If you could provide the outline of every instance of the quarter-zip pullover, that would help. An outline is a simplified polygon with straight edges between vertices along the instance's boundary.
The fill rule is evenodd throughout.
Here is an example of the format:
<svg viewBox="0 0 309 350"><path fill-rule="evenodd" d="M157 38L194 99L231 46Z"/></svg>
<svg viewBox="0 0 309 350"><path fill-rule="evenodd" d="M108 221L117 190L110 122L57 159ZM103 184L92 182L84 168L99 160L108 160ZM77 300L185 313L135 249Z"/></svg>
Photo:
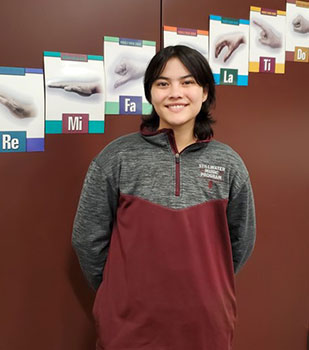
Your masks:
<svg viewBox="0 0 309 350"><path fill-rule="evenodd" d="M194 143L179 153L174 150L172 130L161 130L156 133L136 133L119 138L108 145L91 163L84 184L74 225L73 242L83 270L89 282L97 291L94 312L99 339L97 345L97 350L230 350L236 318L236 307L234 283L234 275L246 261L251 253L255 239L255 222L253 196L247 170L238 154L228 146L214 140Z"/></svg>

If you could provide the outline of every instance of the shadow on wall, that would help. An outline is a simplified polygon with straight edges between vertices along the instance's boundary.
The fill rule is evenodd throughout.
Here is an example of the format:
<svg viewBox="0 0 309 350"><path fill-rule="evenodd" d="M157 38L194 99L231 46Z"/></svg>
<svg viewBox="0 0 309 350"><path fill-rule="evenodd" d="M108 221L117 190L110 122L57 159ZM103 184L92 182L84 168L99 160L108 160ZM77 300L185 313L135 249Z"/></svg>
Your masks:
<svg viewBox="0 0 309 350"><path fill-rule="evenodd" d="M67 274L68 272L68 278L72 287L74 293L83 311L86 315L90 322L94 324L94 321L92 313L92 309L94 301L95 296L95 292L88 285L81 271L79 263L77 258L72 248L68 257L67 267L68 267Z"/></svg>

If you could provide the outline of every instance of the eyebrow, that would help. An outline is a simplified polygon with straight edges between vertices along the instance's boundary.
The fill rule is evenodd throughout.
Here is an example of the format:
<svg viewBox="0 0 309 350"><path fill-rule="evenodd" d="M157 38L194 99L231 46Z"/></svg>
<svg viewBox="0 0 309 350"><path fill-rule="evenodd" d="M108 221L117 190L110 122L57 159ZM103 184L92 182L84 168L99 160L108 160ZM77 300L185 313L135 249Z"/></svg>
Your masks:
<svg viewBox="0 0 309 350"><path fill-rule="evenodd" d="M189 78L194 76L191 74L183 76L182 76L178 79L184 79ZM158 76L156 80L162 79L165 80L170 80L170 78L162 76Z"/></svg>

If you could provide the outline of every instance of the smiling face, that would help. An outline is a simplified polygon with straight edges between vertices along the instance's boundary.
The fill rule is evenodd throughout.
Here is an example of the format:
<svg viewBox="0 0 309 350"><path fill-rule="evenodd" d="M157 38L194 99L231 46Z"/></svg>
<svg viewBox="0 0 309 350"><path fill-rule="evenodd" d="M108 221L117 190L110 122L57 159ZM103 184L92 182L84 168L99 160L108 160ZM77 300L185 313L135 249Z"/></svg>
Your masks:
<svg viewBox="0 0 309 350"><path fill-rule="evenodd" d="M184 128L191 128L193 133L195 119L201 108L202 104L207 98L207 91L200 86L192 75L179 59L174 57L167 62L165 67L159 76L152 85L151 90L151 101L154 108L160 119L159 129L166 128L177 129Z"/></svg>

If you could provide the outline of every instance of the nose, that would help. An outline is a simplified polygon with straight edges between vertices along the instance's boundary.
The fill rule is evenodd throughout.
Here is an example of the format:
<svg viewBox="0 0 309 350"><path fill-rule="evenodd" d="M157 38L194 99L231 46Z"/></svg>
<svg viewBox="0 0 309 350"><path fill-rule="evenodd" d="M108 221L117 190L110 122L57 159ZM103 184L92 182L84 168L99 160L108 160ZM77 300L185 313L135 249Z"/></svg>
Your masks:
<svg viewBox="0 0 309 350"><path fill-rule="evenodd" d="M174 83L170 85L169 97L173 99L181 98L183 95L183 93L181 85L176 83Z"/></svg>

